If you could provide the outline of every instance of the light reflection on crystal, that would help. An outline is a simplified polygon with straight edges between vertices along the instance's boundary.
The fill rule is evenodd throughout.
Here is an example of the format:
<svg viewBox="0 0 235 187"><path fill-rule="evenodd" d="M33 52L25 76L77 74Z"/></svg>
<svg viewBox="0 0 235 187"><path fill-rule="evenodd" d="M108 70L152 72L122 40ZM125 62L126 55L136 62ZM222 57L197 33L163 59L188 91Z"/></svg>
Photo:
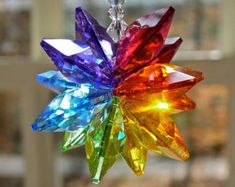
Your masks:
<svg viewBox="0 0 235 187"><path fill-rule="evenodd" d="M61 151L65 152L66 151L77 148L85 144L87 132L89 128L89 126L88 126L84 128L79 128L78 130L71 132L66 132L64 138L64 143L61 147Z"/></svg>
<svg viewBox="0 0 235 187"><path fill-rule="evenodd" d="M55 131L72 131L76 130L80 127L85 127L91 122L92 118L100 112L107 104L110 100L112 96L108 93L105 94L101 92L97 92L94 96L92 88L90 93L84 92L84 89L71 89L73 90L68 90L57 96L47 107L38 117L33 125L33 130L38 131L52 132Z"/></svg>
<svg viewBox="0 0 235 187"><path fill-rule="evenodd" d="M45 109L38 117L32 126L34 131L53 132L65 131L64 142L60 150L65 151L79 147L85 144L87 159L93 183L99 183L104 175L121 155L136 175L144 174L148 150L178 160L185 160L189 157L189 153L171 115L180 112L195 108L195 104L186 94L191 88L203 79L202 73L188 69L169 64L182 42L181 37L167 38L174 12L172 7L155 11L136 20L122 33L126 25L122 19L124 15L122 7L124 0L109 0L111 4L110 16L113 22L108 30L119 37L123 34L121 39L116 45L104 28L88 13L79 6L76 10L76 40L50 39L42 40L41 45L60 71L49 71L38 75L37 80L46 87L59 94Z"/></svg>
<svg viewBox="0 0 235 187"><path fill-rule="evenodd" d="M92 179L94 183L99 183L101 179L107 171L121 155L122 150L125 143L125 137L124 126L121 112L119 104L119 99L114 97L111 105L106 108L99 114L96 117L91 123L91 127L88 132L87 140L86 145L86 149L87 159L89 164L89 168L91 173Z"/></svg>

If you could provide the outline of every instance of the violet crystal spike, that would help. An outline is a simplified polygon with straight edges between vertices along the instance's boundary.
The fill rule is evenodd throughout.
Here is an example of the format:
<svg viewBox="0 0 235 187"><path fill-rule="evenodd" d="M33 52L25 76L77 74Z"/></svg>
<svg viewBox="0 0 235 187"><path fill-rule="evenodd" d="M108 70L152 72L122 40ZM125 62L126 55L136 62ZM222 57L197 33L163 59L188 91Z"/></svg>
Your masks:
<svg viewBox="0 0 235 187"><path fill-rule="evenodd" d="M54 39L44 39L40 42L42 47L57 67L64 76L70 80L79 84L89 82L88 78L84 74L81 70L72 63L71 62L66 60L66 56L70 56L79 52L85 51L87 46L82 47L77 46L74 42L70 40Z"/></svg>
<svg viewBox="0 0 235 187"><path fill-rule="evenodd" d="M69 79L79 84L91 82L95 85L99 87L105 87L107 88L112 87L112 83L114 78L114 76L111 71L106 65L106 61L96 56L88 45L82 42L74 42L70 40L60 39L44 39L41 44L44 49L64 76Z"/></svg>
<svg viewBox="0 0 235 187"><path fill-rule="evenodd" d="M106 29L99 24L91 15L80 7L79 6L76 10L76 38L77 40L81 40L85 42L97 53L107 60L106 64L113 63L110 61L115 53L115 46L113 41L106 31Z"/></svg>

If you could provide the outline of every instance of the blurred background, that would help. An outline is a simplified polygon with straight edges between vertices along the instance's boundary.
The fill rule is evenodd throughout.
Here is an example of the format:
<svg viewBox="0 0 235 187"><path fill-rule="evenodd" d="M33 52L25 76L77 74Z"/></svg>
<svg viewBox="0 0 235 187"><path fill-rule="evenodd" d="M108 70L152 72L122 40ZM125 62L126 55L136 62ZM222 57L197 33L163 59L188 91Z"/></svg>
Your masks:
<svg viewBox="0 0 235 187"><path fill-rule="evenodd" d="M127 0L125 5L126 11L126 20L129 24L138 17L158 8L172 6L176 7L176 13L170 34L170 36L183 36L184 43L174 60L174 64L190 67L205 73L206 80L192 90L189 95L198 103L197 109L174 116L191 152L191 158L185 162L176 161L154 155L150 153L145 175L137 178L127 167L123 160L119 161L109 172L99 186L104 187L209 187L235 187L235 152L234 148L235 142L235 88L234 84L235 54L235 0ZM42 37L55 38L74 38L74 10L76 6L82 6L107 27L110 22L107 12L109 7L108 0L0 0L0 187L94 187L89 182L89 177L83 148L66 153L59 153L58 148L62 141L62 134L54 134L32 133L30 125L36 116L55 95L35 82L34 78L38 73L54 68L42 50L39 44Z"/></svg>

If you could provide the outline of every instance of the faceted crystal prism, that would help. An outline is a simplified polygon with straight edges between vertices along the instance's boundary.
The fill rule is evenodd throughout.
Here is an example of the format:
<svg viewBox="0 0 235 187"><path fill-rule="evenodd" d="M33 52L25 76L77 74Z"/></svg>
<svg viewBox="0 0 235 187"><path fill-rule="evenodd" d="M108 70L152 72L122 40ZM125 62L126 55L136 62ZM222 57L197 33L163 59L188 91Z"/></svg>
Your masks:
<svg viewBox="0 0 235 187"><path fill-rule="evenodd" d="M79 128L78 130L71 132L66 132L64 138L64 143L61 147L61 151L65 152L66 151L76 148L77 148L85 144L87 132L89 128L89 124L87 127L83 128Z"/></svg>
<svg viewBox="0 0 235 187"><path fill-rule="evenodd" d="M185 160L189 157L189 153L182 139L181 135L176 127L175 123L172 118L168 114L167 108L159 110L151 108L149 110L147 106L142 105L143 108L146 108L143 110L136 110L136 107L138 107L138 103L130 102L127 100L122 102L122 107L126 110L128 109L129 113L138 121L135 123L140 125L141 133L143 135L141 140L143 145L146 149L154 151L165 156L171 157L171 158L179 160Z"/></svg>
<svg viewBox="0 0 235 187"><path fill-rule="evenodd" d="M74 89L75 88L79 89L83 86L70 81L59 72L57 71L49 71L38 75L36 79L37 79L37 81L53 91L59 94L66 90L70 89Z"/></svg>
<svg viewBox="0 0 235 187"><path fill-rule="evenodd" d="M130 71L134 71L138 67L143 65L149 61L153 60L154 57L158 55L162 48L165 40L166 40L167 36L172 20L174 13L174 8L169 8L167 9L162 9L145 16L138 19L130 25L128 27L119 43L117 54L117 58L115 64L116 70L116 74L122 74Z"/></svg>
<svg viewBox="0 0 235 187"><path fill-rule="evenodd" d="M124 12L123 5L125 1L123 0L109 0L110 4L111 2L111 7L109 11L109 15L112 20L112 22L108 28L107 31L110 35L113 38L114 42L118 42L126 29L128 25L127 24L123 19L124 17Z"/></svg>
<svg viewBox="0 0 235 187"><path fill-rule="evenodd" d="M113 21L108 28L107 31L112 37L115 42L119 41L120 37L122 36L124 32L127 27L127 23L124 21Z"/></svg>
<svg viewBox="0 0 235 187"><path fill-rule="evenodd" d="M86 146L87 159L89 164L89 168L91 173L93 182L95 183L99 183L101 179L107 171L114 163L120 156L125 142L125 136L123 120L120 109L119 103L119 99L113 98L111 105L106 108L92 121L91 126L89 130L87 139Z"/></svg>
<svg viewBox="0 0 235 187"><path fill-rule="evenodd" d="M122 97L130 97L145 93L157 93L169 90L170 89L177 89L183 87L191 86L192 87L197 83L203 79L202 73L185 68L178 67L173 65L161 64L150 64L150 65L140 70L136 73L132 75L126 80L113 90L114 95Z"/></svg>
<svg viewBox="0 0 235 187"><path fill-rule="evenodd" d="M108 92L107 94L94 97L94 96L89 97L89 93L87 89L73 89L64 92L55 98L38 117L35 122L32 126L34 131L42 131L46 132L59 131L72 131L76 130L80 127L86 127L90 123L92 118L104 108L111 99L111 96Z"/></svg>
<svg viewBox="0 0 235 187"><path fill-rule="evenodd" d="M123 150L122 155L128 164L135 173L135 174L139 176L144 174L145 167L147 158L147 149L142 145L141 140L142 142L142 137L141 132L138 126L136 121L132 120L128 114L128 112L126 109L122 108L124 115L123 115L125 127L126 139L126 143Z"/></svg>
<svg viewBox="0 0 235 187"><path fill-rule="evenodd" d="M44 49L54 62L55 64L65 77L79 84L87 82L93 82L94 85L106 87L110 87L114 77L109 66L105 60L101 57L95 55L90 47L83 43L78 43L78 41L74 42L70 40L50 39L46 39L41 42Z"/></svg>
<svg viewBox="0 0 235 187"><path fill-rule="evenodd" d="M58 39L43 39L41 45L56 66L59 71L48 71L37 76L37 81L58 94L36 119L32 126L34 131L49 132L65 132L64 141L61 147L61 151L67 151L85 145L87 160L93 183L99 183L105 174L119 158L123 157L126 162L136 175L144 175L148 151L179 160L185 160L189 158L189 154L181 135L171 115L196 108L192 99L187 96L187 92L194 86L203 79L203 73L169 64L183 41L180 37L167 38L175 10L171 7L155 11L134 21L131 25L127 26L123 19L124 15L123 5L125 0L109 0L111 6L109 13L112 22L107 32L91 15L80 7L76 9L76 40Z"/></svg>
<svg viewBox="0 0 235 187"><path fill-rule="evenodd" d="M86 43L93 49L93 53L94 53L103 57L102 58L106 60L107 66L108 64L111 68L111 60L115 52L115 47L114 43L111 38L107 33L105 28L100 25L91 15L84 10L79 7L76 10L76 40L79 41L81 40Z"/></svg>

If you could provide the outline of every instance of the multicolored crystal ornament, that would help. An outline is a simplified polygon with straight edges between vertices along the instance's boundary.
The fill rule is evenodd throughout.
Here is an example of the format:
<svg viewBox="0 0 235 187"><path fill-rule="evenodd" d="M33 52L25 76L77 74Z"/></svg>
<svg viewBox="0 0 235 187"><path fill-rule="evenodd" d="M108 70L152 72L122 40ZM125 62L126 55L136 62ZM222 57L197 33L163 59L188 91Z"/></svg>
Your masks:
<svg viewBox="0 0 235 187"><path fill-rule="evenodd" d="M189 153L171 115L180 112L195 108L195 104L186 94L191 88L203 79L202 73L189 69L169 64L182 42L182 38L167 38L175 10L172 7L158 10L138 19L131 24L122 33L122 27L126 24L117 15L113 17L114 12L110 15L114 22L119 19L119 23L124 25L120 28L118 37L122 36L116 44L104 28L86 11L79 7L76 11L76 40L58 39L43 39L41 45L51 59L60 71L49 71L38 75L37 80L42 84L58 94L58 95L45 109L38 117L32 126L34 131L53 132L65 132L64 142L60 150L65 151L85 145L88 164L93 182L98 183L119 157L123 157L132 170L138 175L144 174L148 150L178 160L185 160L189 158ZM111 11L122 11L121 7L125 0L109 0L112 4Z"/></svg>

